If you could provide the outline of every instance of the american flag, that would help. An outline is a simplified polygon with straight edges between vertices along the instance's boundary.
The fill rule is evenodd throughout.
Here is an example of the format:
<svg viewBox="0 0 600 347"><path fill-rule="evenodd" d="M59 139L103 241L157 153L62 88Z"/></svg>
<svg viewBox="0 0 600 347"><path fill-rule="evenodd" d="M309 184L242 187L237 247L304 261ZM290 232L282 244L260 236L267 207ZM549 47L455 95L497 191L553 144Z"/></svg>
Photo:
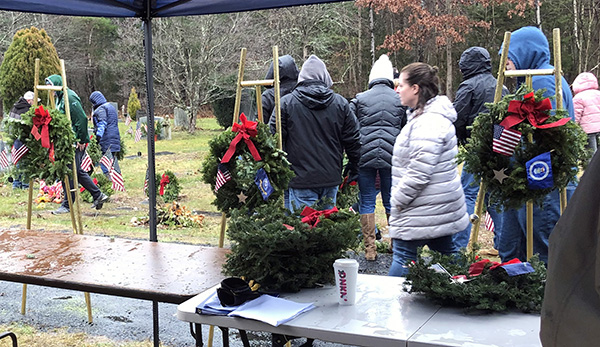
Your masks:
<svg viewBox="0 0 600 347"><path fill-rule="evenodd" d="M131 123L131 119L128 115L124 118L126 118L125 121L125 125L127 126Z"/></svg>
<svg viewBox="0 0 600 347"><path fill-rule="evenodd" d="M128 131L127 129L126 133L131 134L133 134L133 131L132 126L129 126Z"/></svg>
<svg viewBox="0 0 600 347"><path fill-rule="evenodd" d="M494 126L493 141L493 151L500 154L507 156L512 156L515 148L520 141L521 137L521 133L518 131L510 129L505 129L503 126L495 124Z"/></svg>
<svg viewBox="0 0 600 347"><path fill-rule="evenodd" d="M215 193L227 182L231 179L231 175L229 171L225 165L223 164L219 164L216 179L215 189Z"/></svg>
<svg viewBox="0 0 600 347"><path fill-rule="evenodd" d="M12 162L15 166L21 158L30 150L23 144L17 149L15 149L14 143L11 151L12 155Z"/></svg>
<svg viewBox="0 0 600 347"><path fill-rule="evenodd" d="M484 220L485 228L489 231L494 232L495 230L495 228L493 220L490 214L486 211L485 213Z"/></svg>
<svg viewBox="0 0 600 347"><path fill-rule="evenodd" d="M108 173L110 178L112 182L112 189L115 191L125 191L124 184L124 180L122 175L120 171L113 166L114 162L114 158L111 152L107 151L100 160L100 163L108 169Z"/></svg>
<svg viewBox="0 0 600 347"><path fill-rule="evenodd" d="M0 153L0 165L2 168L6 168L9 167L9 161L8 159L6 147Z"/></svg>
<svg viewBox="0 0 600 347"><path fill-rule="evenodd" d="M141 127L139 127L136 129L135 136L135 140L134 138L135 143L139 142L141 138L142 134Z"/></svg>
<svg viewBox="0 0 600 347"><path fill-rule="evenodd" d="M92 161L91 157L89 156L87 152L84 152L83 159L82 157L81 164L81 169L87 172L89 172L91 169L93 164Z"/></svg>
<svg viewBox="0 0 600 347"><path fill-rule="evenodd" d="M145 193L147 191L148 187L149 175L149 173L148 169L147 169L145 178L143 192Z"/></svg>

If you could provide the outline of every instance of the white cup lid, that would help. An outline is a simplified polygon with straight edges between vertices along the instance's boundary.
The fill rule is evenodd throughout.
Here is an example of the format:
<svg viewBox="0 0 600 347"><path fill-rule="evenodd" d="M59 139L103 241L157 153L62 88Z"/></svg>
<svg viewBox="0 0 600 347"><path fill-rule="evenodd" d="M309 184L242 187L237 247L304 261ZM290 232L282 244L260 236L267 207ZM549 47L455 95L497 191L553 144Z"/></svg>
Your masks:
<svg viewBox="0 0 600 347"><path fill-rule="evenodd" d="M334 265L338 266L353 267L358 267L358 262L354 259L348 259L342 258L344 259L339 259L335 260Z"/></svg>

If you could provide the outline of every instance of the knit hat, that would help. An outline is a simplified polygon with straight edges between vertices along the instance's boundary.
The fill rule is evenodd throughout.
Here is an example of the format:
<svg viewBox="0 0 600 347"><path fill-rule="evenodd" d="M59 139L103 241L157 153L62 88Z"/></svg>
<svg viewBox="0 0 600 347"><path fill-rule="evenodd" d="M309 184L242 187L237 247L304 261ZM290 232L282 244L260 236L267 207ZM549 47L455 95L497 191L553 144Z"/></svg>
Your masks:
<svg viewBox="0 0 600 347"><path fill-rule="evenodd" d="M30 91L28 91L24 94L23 98L26 100L34 100L35 96L34 92Z"/></svg>
<svg viewBox="0 0 600 347"><path fill-rule="evenodd" d="M382 54L379 58L374 64L371 70L369 77L369 83L376 79L386 78L385 79L393 80L393 67L391 62L386 54Z"/></svg>
<svg viewBox="0 0 600 347"><path fill-rule="evenodd" d="M305 80L318 80L324 82L327 86L329 88L334 84L329 74L323 61L319 59L316 55L311 55L304 63L299 73L298 82L301 82Z"/></svg>

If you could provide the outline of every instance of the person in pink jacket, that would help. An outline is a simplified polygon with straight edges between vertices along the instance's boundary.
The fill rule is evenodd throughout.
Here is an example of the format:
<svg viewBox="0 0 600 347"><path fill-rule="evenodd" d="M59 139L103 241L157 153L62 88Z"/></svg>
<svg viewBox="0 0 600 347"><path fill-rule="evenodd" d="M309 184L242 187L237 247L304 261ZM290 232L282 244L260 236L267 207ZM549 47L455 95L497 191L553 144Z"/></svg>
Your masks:
<svg viewBox="0 0 600 347"><path fill-rule="evenodd" d="M573 101L576 121L588 135L588 147L595 152L598 146L597 138L600 133L600 90L598 90L598 81L593 73L585 72L578 75L574 81L572 87L574 94Z"/></svg>

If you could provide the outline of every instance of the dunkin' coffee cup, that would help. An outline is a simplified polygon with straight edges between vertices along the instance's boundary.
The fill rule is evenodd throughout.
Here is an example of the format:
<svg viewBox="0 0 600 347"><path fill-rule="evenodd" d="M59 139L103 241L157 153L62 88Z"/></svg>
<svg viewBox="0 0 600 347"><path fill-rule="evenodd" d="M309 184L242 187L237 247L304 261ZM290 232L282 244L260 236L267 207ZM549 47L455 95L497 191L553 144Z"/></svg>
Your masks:
<svg viewBox="0 0 600 347"><path fill-rule="evenodd" d="M340 305L354 305L356 297L356 285L359 265L357 261L353 259L337 259L334 263L333 267L334 267L336 286L338 297L338 301Z"/></svg>

